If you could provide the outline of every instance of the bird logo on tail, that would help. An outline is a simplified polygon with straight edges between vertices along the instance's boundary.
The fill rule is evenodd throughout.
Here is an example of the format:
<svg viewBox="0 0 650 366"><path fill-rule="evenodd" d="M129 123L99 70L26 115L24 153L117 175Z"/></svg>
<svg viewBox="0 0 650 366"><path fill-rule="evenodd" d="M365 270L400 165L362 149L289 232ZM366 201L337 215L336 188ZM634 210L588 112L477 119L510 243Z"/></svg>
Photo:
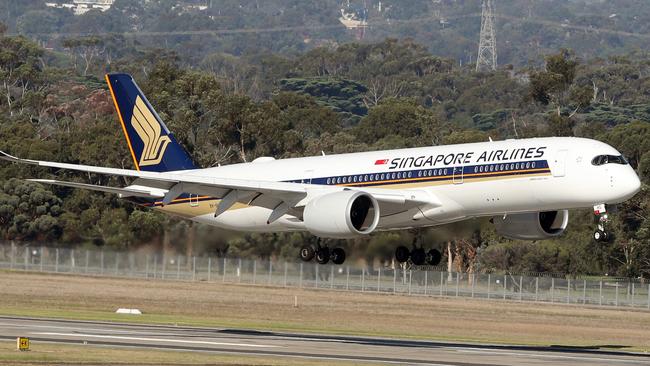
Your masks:
<svg viewBox="0 0 650 366"><path fill-rule="evenodd" d="M162 130L160 125L152 113L140 97L138 96L134 105L131 121L131 125L137 133L144 145L139 163L140 166L156 165L160 163L164 155L166 149L171 140L168 136L161 134Z"/></svg>

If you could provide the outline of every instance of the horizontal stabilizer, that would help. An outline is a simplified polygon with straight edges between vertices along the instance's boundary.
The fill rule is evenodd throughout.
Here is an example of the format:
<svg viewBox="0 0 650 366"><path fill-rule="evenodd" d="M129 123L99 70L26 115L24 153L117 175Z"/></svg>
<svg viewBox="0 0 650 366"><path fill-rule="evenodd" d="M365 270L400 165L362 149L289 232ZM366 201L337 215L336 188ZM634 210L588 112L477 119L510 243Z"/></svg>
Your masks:
<svg viewBox="0 0 650 366"><path fill-rule="evenodd" d="M127 188L108 187L82 183L43 179L27 179L28 181L33 182L63 186L75 188L79 188L110 193L118 194L122 197L134 197L157 198L163 197L164 193L156 191L138 189L126 187Z"/></svg>

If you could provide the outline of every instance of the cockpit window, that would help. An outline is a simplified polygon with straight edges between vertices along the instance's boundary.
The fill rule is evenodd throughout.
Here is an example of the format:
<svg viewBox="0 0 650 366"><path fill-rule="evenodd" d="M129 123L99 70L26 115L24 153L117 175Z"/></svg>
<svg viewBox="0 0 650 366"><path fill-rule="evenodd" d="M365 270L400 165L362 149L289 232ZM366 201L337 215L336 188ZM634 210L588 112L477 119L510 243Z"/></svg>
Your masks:
<svg viewBox="0 0 650 366"><path fill-rule="evenodd" d="M620 155L619 156L611 155L598 155L592 160L592 164L596 166L598 166L606 164L614 164L627 165L628 163L624 156Z"/></svg>

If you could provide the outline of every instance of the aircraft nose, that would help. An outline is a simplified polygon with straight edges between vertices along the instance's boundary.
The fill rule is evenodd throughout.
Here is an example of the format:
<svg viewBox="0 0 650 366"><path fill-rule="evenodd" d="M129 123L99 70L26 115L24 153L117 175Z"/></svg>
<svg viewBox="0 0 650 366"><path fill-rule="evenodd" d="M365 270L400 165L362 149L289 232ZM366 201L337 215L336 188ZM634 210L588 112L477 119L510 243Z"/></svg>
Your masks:
<svg viewBox="0 0 650 366"><path fill-rule="evenodd" d="M626 190L630 197L634 195L641 190L641 182L638 176L634 170L630 169L631 173L626 180Z"/></svg>

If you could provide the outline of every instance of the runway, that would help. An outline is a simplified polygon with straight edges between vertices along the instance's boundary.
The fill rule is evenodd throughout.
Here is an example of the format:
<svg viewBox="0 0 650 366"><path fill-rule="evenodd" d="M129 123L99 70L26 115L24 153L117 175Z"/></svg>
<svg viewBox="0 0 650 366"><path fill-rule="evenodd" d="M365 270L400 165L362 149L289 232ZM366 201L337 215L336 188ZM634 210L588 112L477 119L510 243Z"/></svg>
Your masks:
<svg viewBox="0 0 650 366"><path fill-rule="evenodd" d="M367 362L371 364L398 364L452 366L505 365L531 366L536 365L650 365L650 355L598 350L597 346L581 348L546 347L453 343L368 337L340 336L285 333L253 330L166 326L45 319L6 317L0 316L0 339L13 341L18 336L30 337L34 348L41 342L46 342L105 346L172 350L312 359L338 361Z"/></svg>

